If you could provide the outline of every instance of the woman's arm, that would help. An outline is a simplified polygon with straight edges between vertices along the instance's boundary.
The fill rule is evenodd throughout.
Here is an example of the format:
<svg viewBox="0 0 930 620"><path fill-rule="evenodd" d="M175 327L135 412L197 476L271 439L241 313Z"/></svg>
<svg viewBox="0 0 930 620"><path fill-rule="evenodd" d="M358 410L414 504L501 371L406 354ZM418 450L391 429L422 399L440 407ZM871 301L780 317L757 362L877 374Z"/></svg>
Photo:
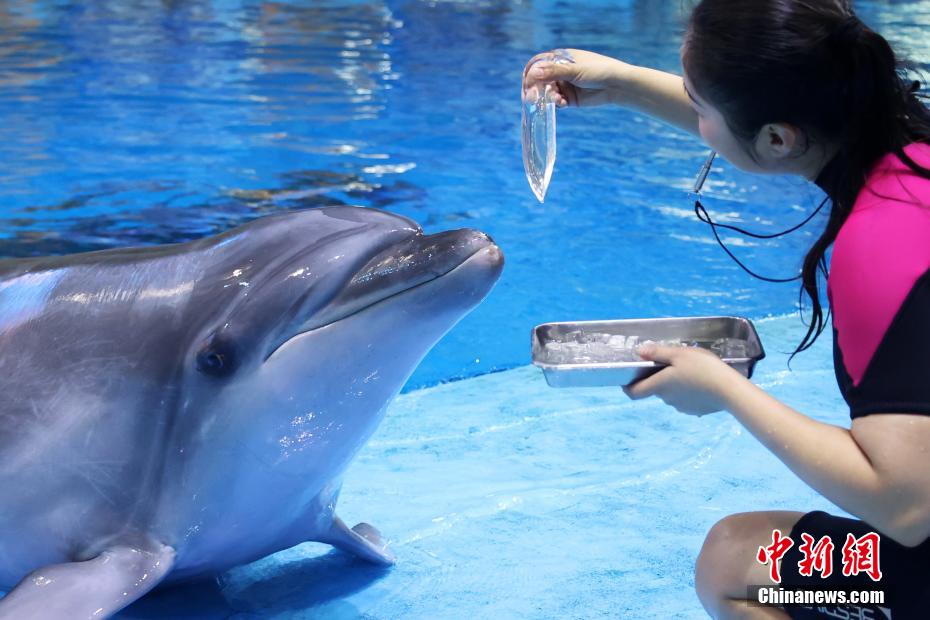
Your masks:
<svg viewBox="0 0 930 620"><path fill-rule="evenodd" d="M726 409L800 478L832 502L904 545L915 546L930 537L930 416L899 414L875 414L854 420L851 430L813 420L775 399L707 351L672 347L655 347L639 351L642 357L670 365L666 369L623 389L631 398L638 399L654 395L683 412L701 414Z"/></svg>
<svg viewBox="0 0 930 620"><path fill-rule="evenodd" d="M813 420L777 400L739 375L726 395L727 409L758 439L806 483L836 504L904 545L916 546L930 537L930 436L930 417L904 414L875 414L854 420L851 430Z"/></svg>
<svg viewBox="0 0 930 620"><path fill-rule="evenodd" d="M612 101L619 105L632 108L682 129L699 137L698 117L691 104L684 87L683 77L676 75L648 68L631 65L626 65L627 69L623 71L617 88L613 92Z"/></svg>
<svg viewBox="0 0 930 620"><path fill-rule="evenodd" d="M592 106L611 103L635 109L698 136L698 118L690 103L681 77L670 73L633 65L610 57L582 50L568 49L574 63L553 63L545 60L547 54L540 54L529 61L524 71L523 92L538 84L555 84L555 101L561 105Z"/></svg>

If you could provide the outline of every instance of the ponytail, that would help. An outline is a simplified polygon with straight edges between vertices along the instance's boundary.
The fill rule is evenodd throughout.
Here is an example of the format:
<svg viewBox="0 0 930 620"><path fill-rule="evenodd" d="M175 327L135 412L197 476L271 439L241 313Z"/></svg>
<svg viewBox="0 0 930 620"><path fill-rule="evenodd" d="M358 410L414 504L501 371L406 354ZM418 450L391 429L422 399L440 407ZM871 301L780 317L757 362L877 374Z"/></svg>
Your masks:
<svg viewBox="0 0 930 620"><path fill-rule="evenodd" d="M799 0L703 0L695 7L686 33L683 58L686 70L704 97L720 109L732 132L749 144L764 125L774 122L791 123L819 141L839 146L837 154L820 175L817 183L827 192L832 204L826 228L804 256L801 274L801 297L806 294L812 306L808 331L792 356L811 347L827 324L819 293L818 276L828 276L826 253L848 217L870 170L880 158L892 152L915 173L930 180L930 170L918 165L903 150L913 142L930 143L930 112L918 96L919 84L908 78L909 66L898 59L886 39L863 23L844 0L809 2Z"/></svg>

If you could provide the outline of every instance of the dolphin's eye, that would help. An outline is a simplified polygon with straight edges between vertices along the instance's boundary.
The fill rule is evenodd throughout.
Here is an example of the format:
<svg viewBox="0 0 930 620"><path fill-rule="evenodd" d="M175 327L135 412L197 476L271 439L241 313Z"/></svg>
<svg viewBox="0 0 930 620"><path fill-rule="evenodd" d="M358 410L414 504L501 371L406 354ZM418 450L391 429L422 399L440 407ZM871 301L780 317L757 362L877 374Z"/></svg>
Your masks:
<svg viewBox="0 0 930 620"><path fill-rule="evenodd" d="M234 349L229 343L215 340L209 343L196 354L196 364L197 370L207 375L220 378L229 376L234 372L236 359L235 360Z"/></svg>

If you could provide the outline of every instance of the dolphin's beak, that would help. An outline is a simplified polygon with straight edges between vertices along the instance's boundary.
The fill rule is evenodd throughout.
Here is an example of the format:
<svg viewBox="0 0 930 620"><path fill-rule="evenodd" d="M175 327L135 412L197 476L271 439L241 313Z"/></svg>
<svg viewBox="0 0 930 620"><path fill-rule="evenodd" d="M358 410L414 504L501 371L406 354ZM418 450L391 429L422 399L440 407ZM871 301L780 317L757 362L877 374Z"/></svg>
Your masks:
<svg viewBox="0 0 930 620"><path fill-rule="evenodd" d="M352 315L383 300L442 277L455 269L481 251L491 250L501 263L503 258L494 242L487 234L471 229L461 229L427 236L419 234L408 240L392 246L374 257L353 277L344 290L323 309L306 322L301 331L307 331L321 327Z"/></svg>

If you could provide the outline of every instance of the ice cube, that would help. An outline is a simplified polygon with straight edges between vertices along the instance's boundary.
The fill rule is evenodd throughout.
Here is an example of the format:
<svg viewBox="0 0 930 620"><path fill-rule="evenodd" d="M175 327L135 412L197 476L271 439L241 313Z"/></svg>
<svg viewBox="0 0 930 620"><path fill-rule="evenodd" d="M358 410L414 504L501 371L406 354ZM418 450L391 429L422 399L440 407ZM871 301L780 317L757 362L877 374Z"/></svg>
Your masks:
<svg viewBox="0 0 930 620"><path fill-rule="evenodd" d="M733 338L719 338L710 345L711 350L723 359L731 359L748 357L748 344L745 340Z"/></svg>
<svg viewBox="0 0 930 620"><path fill-rule="evenodd" d="M736 339L728 339L724 346L722 357L728 359L744 358L748 357L748 348L746 340Z"/></svg>
<svg viewBox="0 0 930 620"><path fill-rule="evenodd" d="M626 338L622 335L611 335L608 340L608 344L612 347L619 349L627 349Z"/></svg>

